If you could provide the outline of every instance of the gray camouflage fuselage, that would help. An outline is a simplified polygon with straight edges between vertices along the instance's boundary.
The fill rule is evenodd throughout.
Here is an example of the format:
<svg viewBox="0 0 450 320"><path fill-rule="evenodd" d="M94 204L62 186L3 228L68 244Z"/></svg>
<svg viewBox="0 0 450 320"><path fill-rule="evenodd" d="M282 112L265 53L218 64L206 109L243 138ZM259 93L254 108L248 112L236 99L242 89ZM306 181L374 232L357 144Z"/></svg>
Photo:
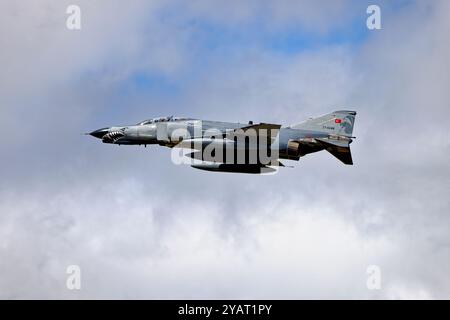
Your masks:
<svg viewBox="0 0 450 320"><path fill-rule="evenodd" d="M307 154L319 151L326 150L346 164L353 164L349 146L352 141L352 133L356 112L343 110L334 112L315 119L311 119L297 125L285 126L263 123L255 124L251 123L238 123L167 117L147 120L134 125L103 128L90 133L93 136L99 138L105 143L121 145L157 145L190 149L194 151L190 156L197 158L196 154L205 150L210 146L220 146L225 150L257 150L264 146L276 153L277 159L299 160L299 158ZM271 166L284 166L281 162L262 163L258 159L256 163L230 163L214 159L207 159L199 164L191 165L196 168L213 171L260 173ZM200 160L205 160L202 154Z"/></svg>

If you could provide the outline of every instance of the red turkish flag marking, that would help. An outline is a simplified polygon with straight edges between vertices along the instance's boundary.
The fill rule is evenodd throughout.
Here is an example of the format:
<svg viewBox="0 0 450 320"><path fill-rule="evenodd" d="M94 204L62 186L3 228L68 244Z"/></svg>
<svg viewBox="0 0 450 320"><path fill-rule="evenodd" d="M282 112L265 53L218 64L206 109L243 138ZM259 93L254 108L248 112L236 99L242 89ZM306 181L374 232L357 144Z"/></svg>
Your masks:
<svg viewBox="0 0 450 320"><path fill-rule="evenodd" d="M338 124L342 122L342 120L340 119L335 119L335 123Z"/></svg>

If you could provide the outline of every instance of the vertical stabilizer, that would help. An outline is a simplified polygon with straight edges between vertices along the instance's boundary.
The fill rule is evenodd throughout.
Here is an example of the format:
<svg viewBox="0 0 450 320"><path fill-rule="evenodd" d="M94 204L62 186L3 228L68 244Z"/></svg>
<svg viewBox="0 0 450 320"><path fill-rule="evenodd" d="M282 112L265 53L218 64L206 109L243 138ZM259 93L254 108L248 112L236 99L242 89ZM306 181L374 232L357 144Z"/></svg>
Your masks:
<svg viewBox="0 0 450 320"><path fill-rule="evenodd" d="M322 131L334 135L338 135L342 136L351 137L352 136L356 113L355 111L340 110L315 118L310 119L304 122L291 126L292 129L303 129L307 130Z"/></svg>

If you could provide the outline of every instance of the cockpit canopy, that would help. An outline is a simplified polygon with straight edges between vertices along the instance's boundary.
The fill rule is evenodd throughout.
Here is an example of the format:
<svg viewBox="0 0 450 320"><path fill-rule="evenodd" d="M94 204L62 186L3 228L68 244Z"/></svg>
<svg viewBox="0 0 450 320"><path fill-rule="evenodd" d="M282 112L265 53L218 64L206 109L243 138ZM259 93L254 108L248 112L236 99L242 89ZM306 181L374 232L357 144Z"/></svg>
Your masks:
<svg viewBox="0 0 450 320"><path fill-rule="evenodd" d="M140 122L136 125L146 125L161 122L170 122L179 121L188 120L191 118L176 117L170 116L168 117L161 117L145 120L141 122Z"/></svg>

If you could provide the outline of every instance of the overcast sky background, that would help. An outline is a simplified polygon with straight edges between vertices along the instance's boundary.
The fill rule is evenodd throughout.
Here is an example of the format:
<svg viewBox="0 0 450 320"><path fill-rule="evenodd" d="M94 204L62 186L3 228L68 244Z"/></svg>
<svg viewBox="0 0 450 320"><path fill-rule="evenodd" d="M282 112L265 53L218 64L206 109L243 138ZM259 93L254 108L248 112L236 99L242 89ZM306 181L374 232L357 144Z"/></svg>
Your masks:
<svg viewBox="0 0 450 320"><path fill-rule="evenodd" d="M450 298L450 162L449 118L450 114L450 2L446 0L414 1L294 1L128 1L0 1L0 126L3 132L0 162L0 298L170 298L177 299L366 298ZM352 150L355 166L345 166L326 152L309 155L273 176L210 173L172 164L168 148L106 145L83 133L106 126L132 124L150 117L172 115L229 121L260 121L289 124L338 109L357 110ZM66 266L74 264L81 266L83 288L77 292L66 289ZM82 30L72 32L66 28L66 8L70 3L81 6ZM378 4L382 11L382 30L369 31L366 26L368 4ZM367 266L378 265L382 273L382 290L367 290Z"/></svg>

